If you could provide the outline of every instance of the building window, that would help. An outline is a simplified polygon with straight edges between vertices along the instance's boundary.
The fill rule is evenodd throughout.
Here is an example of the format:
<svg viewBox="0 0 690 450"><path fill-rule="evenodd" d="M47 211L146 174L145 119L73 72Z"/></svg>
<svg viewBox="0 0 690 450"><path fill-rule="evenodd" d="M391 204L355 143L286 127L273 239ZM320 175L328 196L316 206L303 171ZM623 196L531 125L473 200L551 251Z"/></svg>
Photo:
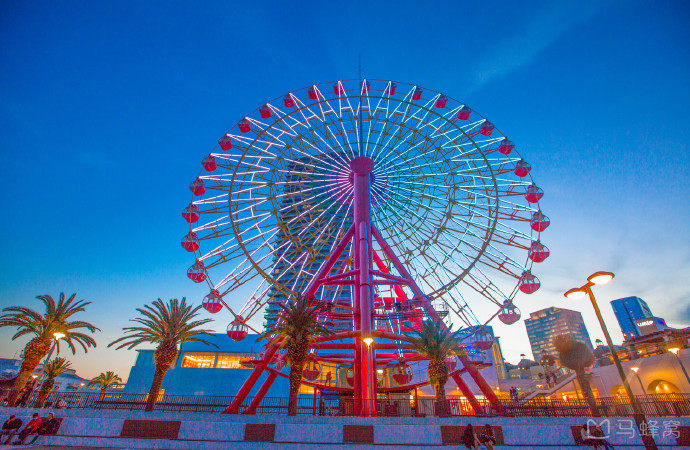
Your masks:
<svg viewBox="0 0 690 450"><path fill-rule="evenodd" d="M181 367L190 368L210 368L214 367L216 353L198 352L193 353L184 353L183 359Z"/></svg>
<svg viewBox="0 0 690 450"><path fill-rule="evenodd" d="M218 359L216 367L223 369L246 369L247 367L242 365L241 362L243 360L254 360L255 356L247 354L219 354Z"/></svg>

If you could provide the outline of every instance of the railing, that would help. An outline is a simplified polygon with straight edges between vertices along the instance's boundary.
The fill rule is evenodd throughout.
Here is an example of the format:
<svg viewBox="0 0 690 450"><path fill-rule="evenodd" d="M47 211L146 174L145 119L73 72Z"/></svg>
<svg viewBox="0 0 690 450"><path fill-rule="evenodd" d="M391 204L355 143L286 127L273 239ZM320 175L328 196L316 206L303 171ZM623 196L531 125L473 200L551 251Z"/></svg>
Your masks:
<svg viewBox="0 0 690 450"><path fill-rule="evenodd" d="M98 392L50 392L42 406L37 405L38 396L36 391L30 395L21 397L16 406L34 408L144 410L148 394L109 392L103 396ZM404 398L376 399L377 415L399 417L433 417L474 415L473 409L465 398L450 397L444 402L438 402L433 398L424 397L414 401ZM504 411L497 411L485 400L479 400L485 415L556 417L589 416L591 412L585 399L562 400L542 398L535 398L524 404L516 402L503 402ZM157 400L155 411L220 413L232 402L233 396L201 396L164 394ZM360 405L352 397L336 396L298 396L297 415L345 416L359 415ZM690 394L657 394L636 397L644 413L650 416L690 416ZM598 414L602 416L633 416L633 407L625 399L616 397L596 398ZM264 397L255 414L287 414L288 397ZM240 413L246 410L253 398L247 397L239 408ZM7 391L1 397L6 398Z"/></svg>
<svg viewBox="0 0 690 450"><path fill-rule="evenodd" d="M537 388L531 392L527 393L523 398L522 395L519 399L520 403L527 403L537 396L551 394L557 391L562 388L576 378L576 373L569 373L557 378L554 384L545 388ZM543 384L545 382L540 380Z"/></svg>

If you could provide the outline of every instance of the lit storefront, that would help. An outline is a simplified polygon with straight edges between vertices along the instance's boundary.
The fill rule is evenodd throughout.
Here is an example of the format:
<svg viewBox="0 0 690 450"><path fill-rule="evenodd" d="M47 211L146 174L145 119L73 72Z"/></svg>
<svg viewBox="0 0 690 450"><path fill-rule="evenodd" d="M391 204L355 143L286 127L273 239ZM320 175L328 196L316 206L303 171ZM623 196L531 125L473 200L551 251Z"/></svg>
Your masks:
<svg viewBox="0 0 690 450"><path fill-rule="evenodd" d="M167 372L163 382L162 388L166 394L187 395L207 395L234 396L251 372L251 365L242 364L258 358L265 342L257 342L258 335L248 335L243 341L234 341L223 334L215 334L204 338L212 345L196 342L189 342L184 344L174 365ZM124 391L132 393L145 393L149 390L154 371L153 350L139 350L135 364L130 371ZM271 389L270 396L287 396L288 390L287 380L279 377ZM260 382L255 385L254 391L258 390ZM262 380L268 375L263 373Z"/></svg>

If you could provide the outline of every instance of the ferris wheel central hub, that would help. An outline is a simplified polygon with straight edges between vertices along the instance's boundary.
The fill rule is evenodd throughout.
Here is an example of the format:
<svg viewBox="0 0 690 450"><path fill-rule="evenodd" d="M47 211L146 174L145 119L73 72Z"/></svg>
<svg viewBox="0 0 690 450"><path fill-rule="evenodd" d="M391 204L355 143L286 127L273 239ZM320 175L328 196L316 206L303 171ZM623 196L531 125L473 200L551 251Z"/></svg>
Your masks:
<svg viewBox="0 0 690 450"><path fill-rule="evenodd" d="M364 156L354 157L350 163L350 166L353 172L359 174L367 174L373 171L374 167L374 160Z"/></svg>

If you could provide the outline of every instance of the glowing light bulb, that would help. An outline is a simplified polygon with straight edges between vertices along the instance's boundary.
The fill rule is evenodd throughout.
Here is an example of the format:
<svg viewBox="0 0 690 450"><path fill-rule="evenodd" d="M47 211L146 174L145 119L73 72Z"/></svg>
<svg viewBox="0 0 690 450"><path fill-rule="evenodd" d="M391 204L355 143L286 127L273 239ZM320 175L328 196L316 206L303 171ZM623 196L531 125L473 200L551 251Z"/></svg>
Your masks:
<svg viewBox="0 0 690 450"><path fill-rule="evenodd" d="M578 300L582 298L586 295L585 291L584 291L579 288L574 288L569 290L563 295L567 298L571 300Z"/></svg>
<svg viewBox="0 0 690 450"><path fill-rule="evenodd" d="M614 274L610 272L602 271L598 271L588 277L588 281L593 284L597 285L601 285L606 284L614 278Z"/></svg>

